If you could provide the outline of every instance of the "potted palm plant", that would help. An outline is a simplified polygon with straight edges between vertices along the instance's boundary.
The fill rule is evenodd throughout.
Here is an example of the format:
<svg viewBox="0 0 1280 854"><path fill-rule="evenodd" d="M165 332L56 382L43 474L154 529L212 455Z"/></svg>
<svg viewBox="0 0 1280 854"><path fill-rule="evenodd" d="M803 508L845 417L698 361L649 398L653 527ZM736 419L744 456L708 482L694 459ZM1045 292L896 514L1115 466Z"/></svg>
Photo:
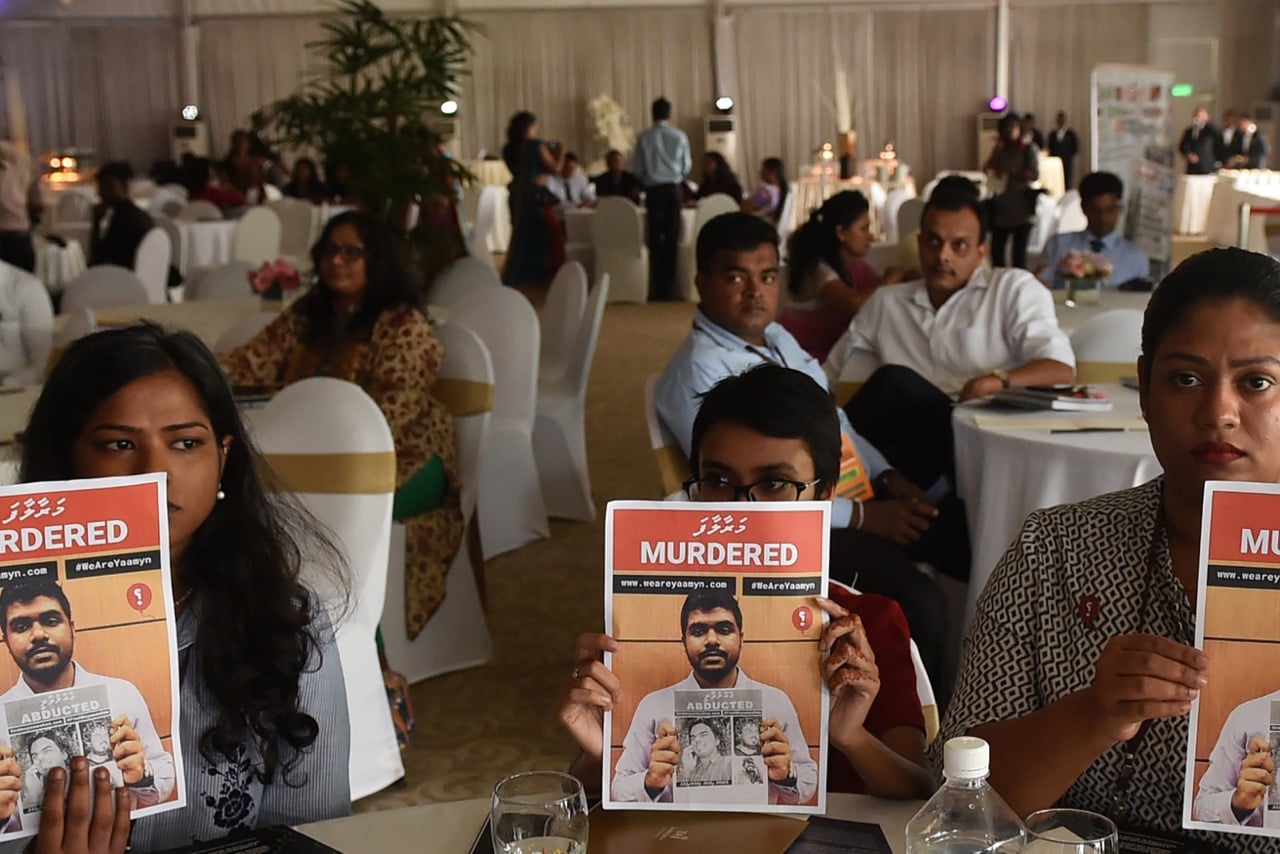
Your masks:
<svg viewBox="0 0 1280 854"><path fill-rule="evenodd" d="M427 128L444 101L456 98L467 70L475 27L457 16L391 17L369 0L339 0L335 16L322 22L323 38L306 46L322 61L298 91L255 112L251 122L273 145L294 149L309 147L319 151L328 163L344 164L350 171L348 194L368 211L388 221L405 238L412 262L432 254L434 242L451 238L430 227L428 217L423 216L410 228L409 210L415 202L423 208L452 197L458 182L471 179L465 167L428 143Z"/></svg>

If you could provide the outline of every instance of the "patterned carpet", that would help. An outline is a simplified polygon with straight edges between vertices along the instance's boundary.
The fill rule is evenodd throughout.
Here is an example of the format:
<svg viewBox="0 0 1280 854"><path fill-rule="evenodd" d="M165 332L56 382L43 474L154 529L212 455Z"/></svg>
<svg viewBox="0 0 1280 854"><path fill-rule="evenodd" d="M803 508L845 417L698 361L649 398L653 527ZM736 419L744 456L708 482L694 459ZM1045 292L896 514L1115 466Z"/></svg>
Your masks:
<svg viewBox="0 0 1280 854"><path fill-rule="evenodd" d="M490 626L495 646L495 661L484 667L440 677L414 685L413 693L418 729L405 755L405 782L357 803L360 812L427 803L488 796L494 784L507 774L530 769L565 769L576 751L555 720L556 699L570 667L574 639L581 631L603 626L603 508L610 499L660 497L660 487L643 420L643 385L648 375L659 371L689 330L692 304L609 305L589 384L586 425L591 480L600 515L595 523L551 522L551 538L495 558L486 565Z"/></svg>

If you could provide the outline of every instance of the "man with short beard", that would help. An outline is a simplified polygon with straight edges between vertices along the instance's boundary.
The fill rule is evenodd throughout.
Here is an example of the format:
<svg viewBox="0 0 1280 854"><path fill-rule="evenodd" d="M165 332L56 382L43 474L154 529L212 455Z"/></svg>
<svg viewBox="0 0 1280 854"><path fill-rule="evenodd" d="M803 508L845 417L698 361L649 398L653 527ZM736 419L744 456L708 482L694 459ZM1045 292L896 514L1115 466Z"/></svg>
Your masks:
<svg viewBox="0 0 1280 854"><path fill-rule="evenodd" d="M42 579L7 585L0 594L0 637L22 674L15 685L0 697L0 710L9 702L51 692L105 685L112 716L109 739L114 764L131 793L134 807L152 806L166 799L175 788L174 758L165 751L141 693L130 681L91 673L73 660L75 631L69 601L60 586L51 580ZM2 796L21 787L11 774L12 747L0 745L0 820L6 820L17 804Z"/></svg>
<svg viewBox="0 0 1280 854"><path fill-rule="evenodd" d="M817 765L808 752L807 742L790 698L778 688L750 679L738 666L743 637L742 612L735 598L725 590L707 590L692 592L686 599L680 614L682 641L692 671L683 681L647 694L637 706L612 783L613 797L619 801L642 802L671 802L676 767L681 761L682 750L671 715L676 691L751 689L760 690L763 719L760 724L761 753L768 773L770 804L797 804L807 802L817 787Z"/></svg>

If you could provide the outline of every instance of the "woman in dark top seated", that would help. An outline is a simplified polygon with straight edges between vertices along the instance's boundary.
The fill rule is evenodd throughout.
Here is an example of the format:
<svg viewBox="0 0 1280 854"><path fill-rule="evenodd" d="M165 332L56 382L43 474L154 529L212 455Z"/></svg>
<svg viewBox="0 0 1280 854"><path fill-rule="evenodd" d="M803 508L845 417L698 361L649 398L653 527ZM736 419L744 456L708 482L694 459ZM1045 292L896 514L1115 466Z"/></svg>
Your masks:
<svg viewBox="0 0 1280 854"><path fill-rule="evenodd" d="M283 187L283 194L288 197L297 198L313 202L320 202L328 196L329 190L325 183L319 178L315 163L312 159L303 157L297 160L294 165L292 173L292 180Z"/></svg>
<svg viewBox="0 0 1280 854"><path fill-rule="evenodd" d="M696 198L701 199L717 193L728 195L737 203L742 203L744 193L741 184L721 153L712 151L705 154L703 160L703 174L698 186Z"/></svg>

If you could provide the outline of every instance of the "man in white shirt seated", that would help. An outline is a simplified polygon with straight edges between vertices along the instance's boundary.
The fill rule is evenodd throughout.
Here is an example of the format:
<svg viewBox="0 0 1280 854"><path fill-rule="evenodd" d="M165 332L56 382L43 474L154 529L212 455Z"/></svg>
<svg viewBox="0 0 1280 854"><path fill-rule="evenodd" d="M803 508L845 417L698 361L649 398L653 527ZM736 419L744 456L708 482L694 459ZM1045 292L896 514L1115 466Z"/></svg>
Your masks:
<svg viewBox="0 0 1280 854"><path fill-rule="evenodd" d="M725 378L766 362L802 371L827 389L827 379L821 367L776 320L780 287L777 231L769 222L747 213L730 213L713 218L698 232L695 281L700 297L691 332L660 376L654 396L659 418L688 455L693 423L703 394ZM870 483L866 500L834 499L832 508L831 577L899 601L931 674L940 669L945 628L945 604L937 584L913 565L924 561L952 577L967 578L970 556L963 510L953 496L938 504L926 498L925 490L933 481L914 481L890 465L875 446L854 430L841 412L841 427L861 462Z"/></svg>
<svg viewBox="0 0 1280 854"><path fill-rule="evenodd" d="M53 311L51 300L45 285L36 277L12 265L0 261L0 385L13 386L37 384L42 380L52 349Z"/></svg>
<svg viewBox="0 0 1280 854"><path fill-rule="evenodd" d="M561 200L561 208L578 207L595 201L595 189L579 162L578 157L572 152L567 152L560 174L552 178L549 184L549 190Z"/></svg>
<svg viewBox="0 0 1280 854"><path fill-rule="evenodd" d="M1105 284L1114 288L1137 280L1147 280L1150 274L1149 259L1144 251L1121 234L1118 226L1123 207L1123 184L1120 178L1110 172L1093 172L1083 177L1079 186L1082 210L1088 223L1085 231L1057 234L1048 241L1042 253L1043 265L1036 271L1040 280L1051 287L1062 287L1065 283L1056 266L1070 251L1087 252L1103 255L1112 263L1112 271Z"/></svg>
<svg viewBox="0 0 1280 854"><path fill-rule="evenodd" d="M916 483L932 483L941 476L954 484L954 445L951 428L953 397L962 400L989 396L1007 387L1074 383L1075 358L1069 340L1058 326L1051 293L1025 270L981 268L988 251L987 228L982 209L972 193L934 191L923 210L919 243L923 280L881 287L871 296L832 349L825 367L830 382L860 386L844 410L852 425L883 452L892 465Z"/></svg>

